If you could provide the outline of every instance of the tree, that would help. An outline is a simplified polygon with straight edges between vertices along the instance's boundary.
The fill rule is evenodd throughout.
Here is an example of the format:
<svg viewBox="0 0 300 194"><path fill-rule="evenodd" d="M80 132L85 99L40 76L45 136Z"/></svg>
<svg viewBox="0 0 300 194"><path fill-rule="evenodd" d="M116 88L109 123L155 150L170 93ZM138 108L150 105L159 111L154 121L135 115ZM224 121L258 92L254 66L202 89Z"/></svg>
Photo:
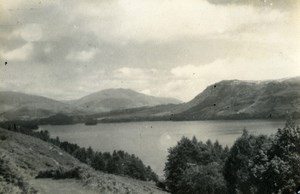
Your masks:
<svg viewBox="0 0 300 194"><path fill-rule="evenodd" d="M146 171L147 176L147 180L150 181L158 182L158 177L152 170L150 166L147 166Z"/></svg>
<svg viewBox="0 0 300 194"><path fill-rule="evenodd" d="M91 162L92 162L95 155L94 150L89 146L86 151L86 155L87 159L86 160L87 164L91 164Z"/></svg>
<svg viewBox="0 0 300 194"><path fill-rule="evenodd" d="M259 136L249 135L248 131L244 129L242 136L236 140L230 151L224 167L224 176L227 184L228 192L233 194L238 193L243 193L248 194L257 193L258 189L260 186L262 175L266 167L265 167L267 160L267 153L271 145L271 141L268 137L263 135Z"/></svg>
<svg viewBox="0 0 300 194"><path fill-rule="evenodd" d="M217 193L226 192L226 185L224 179L222 175L222 171L224 163L223 157L226 158L224 151L221 145L217 142L213 144L209 139L206 144L196 141L198 140L194 137L190 140L184 136L177 144L175 147L169 149L168 159L165 166L165 173L166 179L165 183L168 189L173 193L192 193L190 194L199 193L207 194L210 193Z"/></svg>
<svg viewBox="0 0 300 194"><path fill-rule="evenodd" d="M196 162L195 157L195 146L196 146L192 141L185 137L183 137L177 144L175 147L169 149L169 153L167 161L164 169L165 173L166 180L166 184L169 190L173 193L174 193L179 190L179 182L181 181L183 173L187 168L189 163L194 163Z"/></svg>
<svg viewBox="0 0 300 194"><path fill-rule="evenodd" d="M222 174L222 168L223 166L215 162L213 162L206 165L200 165L192 166L185 170L185 171L181 180L179 184L180 186L179 190L175 192L179 193L200 194L214 194L225 193L226 191L226 184Z"/></svg>
<svg viewBox="0 0 300 194"><path fill-rule="evenodd" d="M267 192L282 193L293 193L300 184L300 128L296 124L294 120L290 117L289 117L283 129L278 129L276 134L271 148L269 154L269 160L270 160L268 168L264 174L263 181L269 189Z"/></svg>
<svg viewBox="0 0 300 194"><path fill-rule="evenodd" d="M105 171L105 162L103 156L101 152L96 152L94 155L94 156L91 162L91 166L95 169L101 171Z"/></svg>
<svg viewBox="0 0 300 194"><path fill-rule="evenodd" d="M73 152L73 156L79 160L80 161L84 163L88 162L87 161L87 153L85 148L79 148L77 149Z"/></svg>
<svg viewBox="0 0 300 194"><path fill-rule="evenodd" d="M229 155L224 168L224 176L226 180L229 193L260 193L264 194L275 193L293 193L300 184L300 130L299 128L292 119L288 119L284 128L278 130L275 136L268 137L266 136L257 136L249 135L246 130L241 137L237 139L230 151Z"/></svg>

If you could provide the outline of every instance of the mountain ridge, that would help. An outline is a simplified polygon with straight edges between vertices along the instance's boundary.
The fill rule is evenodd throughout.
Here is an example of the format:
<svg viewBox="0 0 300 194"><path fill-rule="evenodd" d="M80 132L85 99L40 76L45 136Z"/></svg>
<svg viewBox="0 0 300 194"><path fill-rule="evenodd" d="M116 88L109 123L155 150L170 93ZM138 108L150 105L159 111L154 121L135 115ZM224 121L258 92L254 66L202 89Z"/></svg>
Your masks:
<svg viewBox="0 0 300 194"><path fill-rule="evenodd" d="M41 118L50 116L54 114L61 113L72 115L82 114L86 112L82 109L76 108L62 102L45 97L36 95L27 94L19 92L5 91L0 91L0 120L11 119L24 119L22 120L37 118Z"/></svg>
<svg viewBox="0 0 300 194"><path fill-rule="evenodd" d="M236 80L225 80L217 82L209 86L188 102L172 106L159 106L133 111L128 110L126 114L118 113L119 114L102 115L102 120L106 122L126 121L153 120L204 120L227 119L284 119L287 114L294 114L295 117L300 117L300 77L294 77L275 80L250 81Z"/></svg>
<svg viewBox="0 0 300 194"><path fill-rule="evenodd" d="M182 102L174 98L158 97L148 95L140 93L130 89L120 88L115 89L107 89L92 93L83 97L79 99L70 101L69 103L80 107L85 108L93 112L105 112L115 110L130 108L134 108L148 106L152 106L164 104L177 104Z"/></svg>
<svg viewBox="0 0 300 194"><path fill-rule="evenodd" d="M167 98L161 98L142 94L129 89L108 89L93 93L76 100L70 101L68 103L56 101L48 98L13 92L6 92L9 94L16 94L13 98L9 97L3 98L3 92L0 93L0 119L6 118L9 121L11 118L24 119L27 113L28 118L34 119L43 118L51 118L42 120L42 123L55 123L58 118L60 124L76 122L84 122L90 119L102 122L140 121L147 120L204 120L227 119L281 119L285 118L286 114L293 114L297 117L300 117L300 77L294 77L275 80L244 81L235 79L219 81L209 86L188 102L182 103L175 102ZM18 100L24 101L24 104L17 104ZM64 122L65 117L69 122ZM8 109L15 106L15 109Z"/></svg>
<svg viewBox="0 0 300 194"><path fill-rule="evenodd" d="M186 104L192 107L176 116L194 119L232 118L282 118L286 113L295 111L299 115L300 105L300 77L296 77L290 78L276 80L256 81L226 80L218 82L209 86L202 92Z"/></svg>
<svg viewBox="0 0 300 194"><path fill-rule="evenodd" d="M103 112L122 109L149 106L153 106L162 104L179 103L181 102L176 99L170 98L158 97L146 95L129 89L122 89L108 89L93 93L76 100L66 101L59 101L47 97L11 91L0 91L0 121L15 120L28 120L41 119L63 114L67 116L86 115L99 112Z"/></svg>

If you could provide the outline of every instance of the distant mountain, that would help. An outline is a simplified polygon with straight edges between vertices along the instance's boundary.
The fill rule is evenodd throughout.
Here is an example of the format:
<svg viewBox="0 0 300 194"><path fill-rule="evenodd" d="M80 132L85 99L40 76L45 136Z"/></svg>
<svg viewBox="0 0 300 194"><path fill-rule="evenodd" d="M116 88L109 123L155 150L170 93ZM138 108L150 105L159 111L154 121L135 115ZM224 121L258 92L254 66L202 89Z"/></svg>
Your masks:
<svg viewBox="0 0 300 194"><path fill-rule="evenodd" d="M300 118L300 77L295 78L265 81L251 81L229 80L219 82L209 86L202 92L189 102L176 105L157 106L155 107L125 110L121 112L116 111L106 115L100 115L103 120L109 122L122 121L157 120L195 120L228 119L281 119L285 118L288 112L299 118Z"/></svg>
<svg viewBox="0 0 300 194"><path fill-rule="evenodd" d="M172 98L155 97L136 92L132 90L128 89L106 89L108 90L103 90L99 92L93 93L87 96L81 98L77 100L69 101L68 103L75 106L83 108L96 113L102 112L106 112L114 110L133 108L149 106L154 106L164 104L176 104L181 103L179 100Z"/></svg>
<svg viewBox="0 0 300 194"><path fill-rule="evenodd" d="M40 118L45 118L57 114L63 114L70 115L83 114L86 112L82 109L73 107L71 105L57 101L44 97L26 94L17 92L0 92L0 121L21 119L19 120L30 120Z"/></svg>
<svg viewBox="0 0 300 194"><path fill-rule="evenodd" d="M42 97L13 92L0 92L0 121L10 120L14 119L29 120L40 119L39 122L45 124L49 123L58 124L62 124L78 122L83 122L96 119L103 122L143 121L148 120L201 120L224 119L284 119L288 113L292 114L296 117L300 118L300 77L295 78L264 81L251 81L229 80L219 82L209 86L192 100L186 103L181 103L177 99L155 97L143 94L127 89L110 89L91 94L80 99L66 102L61 102Z"/></svg>

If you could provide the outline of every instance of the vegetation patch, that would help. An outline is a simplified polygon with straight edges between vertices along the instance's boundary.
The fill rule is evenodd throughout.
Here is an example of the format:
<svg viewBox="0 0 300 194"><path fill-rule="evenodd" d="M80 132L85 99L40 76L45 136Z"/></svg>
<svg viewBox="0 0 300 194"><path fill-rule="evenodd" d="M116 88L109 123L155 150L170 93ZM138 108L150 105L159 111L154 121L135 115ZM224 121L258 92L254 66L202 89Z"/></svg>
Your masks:
<svg viewBox="0 0 300 194"><path fill-rule="evenodd" d="M0 158L0 193L10 193L14 190L16 190L13 188L19 188L17 189L21 192L19 193L31 193L33 194L38 192L22 179L22 177L18 175L18 173L13 171L11 167L9 166L9 162L5 160L2 158Z"/></svg>
<svg viewBox="0 0 300 194"><path fill-rule="evenodd" d="M8 137L4 135L0 135L0 140L3 141L7 139Z"/></svg>
<svg viewBox="0 0 300 194"><path fill-rule="evenodd" d="M81 177L80 178L81 169L78 167L70 169L57 168L59 169L53 169L42 171L41 170L35 178L47 178L60 179L64 179L71 178L80 179Z"/></svg>

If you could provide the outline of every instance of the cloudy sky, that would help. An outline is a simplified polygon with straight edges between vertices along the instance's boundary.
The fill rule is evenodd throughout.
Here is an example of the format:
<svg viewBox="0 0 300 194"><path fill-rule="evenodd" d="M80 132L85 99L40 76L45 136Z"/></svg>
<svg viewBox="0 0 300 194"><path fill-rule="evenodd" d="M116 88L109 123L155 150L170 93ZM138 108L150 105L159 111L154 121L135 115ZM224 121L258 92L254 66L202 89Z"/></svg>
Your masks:
<svg viewBox="0 0 300 194"><path fill-rule="evenodd" d="M300 7L296 0L139 0L25 0L0 0L0 90L11 90L46 96L56 99L74 99L99 90L110 88L130 88L149 95L175 97L184 101L188 101L210 84L225 79L259 80L264 79L275 79L296 76L300 76Z"/></svg>

